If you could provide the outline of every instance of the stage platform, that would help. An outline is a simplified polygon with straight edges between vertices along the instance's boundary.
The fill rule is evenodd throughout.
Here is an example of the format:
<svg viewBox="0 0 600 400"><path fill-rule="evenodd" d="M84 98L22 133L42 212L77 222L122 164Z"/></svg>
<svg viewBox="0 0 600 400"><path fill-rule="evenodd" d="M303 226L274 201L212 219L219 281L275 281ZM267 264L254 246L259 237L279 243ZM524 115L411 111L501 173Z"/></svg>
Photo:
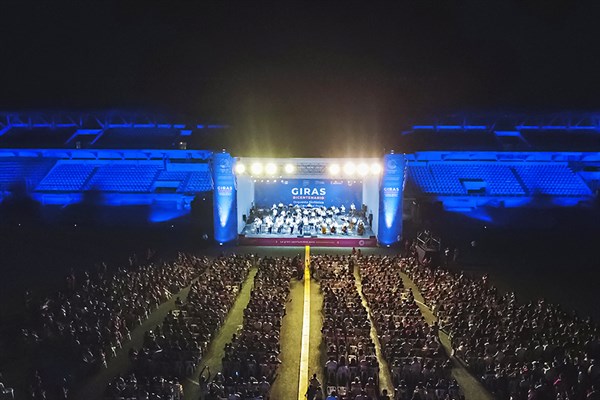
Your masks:
<svg viewBox="0 0 600 400"><path fill-rule="evenodd" d="M254 246L303 246L308 245L318 247L378 247L377 239L373 231L370 226L366 225L363 235L359 235L355 232L344 234L323 234L312 228L307 234L302 236L290 234L289 230L279 233L256 232L252 224L247 224L242 231L238 238L239 245Z"/></svg>
<svg viewBox="0 0 600 400"><path fill-rule="evenodd" d="M238 239L238 244L244 246L304 246L308 245L316 247L377 247L377 240L375 236L338 236L334 235L314 236L304 236L254 235L248 236L244 235L240 235Z"/></svg>

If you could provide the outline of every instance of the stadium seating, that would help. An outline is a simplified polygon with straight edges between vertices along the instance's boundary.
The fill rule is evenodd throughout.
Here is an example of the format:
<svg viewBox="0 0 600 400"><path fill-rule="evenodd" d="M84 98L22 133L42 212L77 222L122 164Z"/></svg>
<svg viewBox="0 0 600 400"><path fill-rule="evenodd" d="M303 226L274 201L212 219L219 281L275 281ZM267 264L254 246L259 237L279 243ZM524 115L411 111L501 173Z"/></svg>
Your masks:
<svg viewBox="0 0 600 400"><path fill-rule="evenodd" d="M162 182L179 182L176 191L178 192L182 192L189 178L190 172L186 171L174 171L160 170L158 176L156 179L156 184L160 184Z"/></svg>
<svg viewBox="0 0 600 400"><path fill-rule="evenodd" d="M409 164L408 173L408 179L422 192L428 194L457 195L465 195L469 193L465 185L466 181L478 183L485 188L485 194L493 196L502 195L516 196L525 194L524 190L508 164L489 162L430 162L426 164Z"/></svg>
<svg viewBox="0 0 600 400"><path fill-rule="evenodd" d="M463 181L480 181L486 185L486 194L494 196L497 195L509 195L513 196L526 194L512 171L509 164L497 162L468 162L446 163L437 163L433 162L431 165L431 170L441 187L442 193L455 194L459 194L466 193Z"/></svg>
<svg viewBox="0 0 600 400"><path fill-rule="evenodd" d="M80 191L97 166L89 164L69 163L67 164L57 164L39 184L36 190L41 191Z"/></svg>
<svg viewBox="0 0 600 400"><path fill-rule="evenodd" d="M162 183L167 182L179 193L192 193L212 190L213 182L208 166L205 171L192 170L170 171L163 169L163 163L147 164L138 164L130 162L117 162L109 164L99 164L91 162L82 161L80 162L69 162L56 164L45 177L41 175L34 183L40 181L35 188L39 192L78 192L84 190L97 189L108 192L143 193L151 193L154 186L160 187ZM19 162L9 163L5 162L6 167L0 172L0 184L15 181L22 173L23 166Z"/></svg>
<svg viewBox="0 0 600 400"><path fill-rule="evenodd" d="M566 163L550 162L545 163L524 163L514 167L524 184L525 184L530 195L580 196L592 194L590 188L585 184L583 180L570 169Z"/></svg>
<svg viewBox="0 0 600 400"><path fill-rule="evenodd" d="M438 187L429 167L427 164L409 164L409 167L407 169L407 179L408 183L413 185L422 192L428 194L433 194L438 193Z"/></svg>
<svg viewBox="0 0 600 400"><path fill-rule="evenodd" d="M12 185L24 182L28 188L34 188L42 179L55 163L55 160L51 159L27 158L12 158L5 160L0 160L0 188L3 190L8 190Z"/></svg>
<svg viewBox="0 0 600 400"><path fill-rule="evenodd" d="M199 192L208 191L212 190L213 183L210 171L195 171L190 173L190 177L184 190L186 192Z"/></svg>
<svg viewBox="0 0 600 400"><path fill-rule="evenodd" d="M96 172L86 186L86 189L97 189L108 192L137 192L139 193L148 192L157 175L158 171L161 166L160 164L139 164L120 163L116 164L110 164L99 166Z"/></svg>
<svg viewBox="0 0 600 400"><path fill-rule="evenodd" d="M479 194L491 196L514 196L537 195L572 196L585 196L591 194L591 190L580 177L570 170L566 163L554 162L510 162L432 161L427 163L409 163L407 177L410 185L425 194L452 195L465 195L472 194L468 188L469 184L477 184L483 189Z"/></svg>

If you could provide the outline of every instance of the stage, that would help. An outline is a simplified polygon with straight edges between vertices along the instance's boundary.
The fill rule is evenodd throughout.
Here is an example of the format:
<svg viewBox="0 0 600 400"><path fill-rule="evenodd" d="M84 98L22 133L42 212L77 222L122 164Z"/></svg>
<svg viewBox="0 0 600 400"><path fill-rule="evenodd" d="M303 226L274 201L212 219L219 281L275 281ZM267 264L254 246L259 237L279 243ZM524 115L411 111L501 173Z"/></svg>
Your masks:
<svg viewBox="0 0 600 400"><path fill-rule="evenodd" d="M402 214L401 190L404 179L404 155L387 154L383 160L376 158L344 159L340 158L321 159L301 158L232 158L226 152L218 156L224 160L216 160L224 179L215 182L214 216L215 238L220 244L237 239L238 244L244 246L302 246L309 245L319 247L377 247L381 244L388 246L398 241L401 234Z"/></svg>
<svg viewBox="0 0 600 400"><path fill-rule="evenodd" d="M352 210L350 214L335 214L330 210L327 216L324 208L309 208L289 207L283 206L271 209L260 208L252 210L246 224L239 235L238 241L239 245L256 246L303 246L307 245L319 247L377 247L376 235L368 222L369 218L364 211ZM271 216L276 209L275 213L292 215L292 211L305 218L306 224L301 229L295 224L283 224L279 226L271 224L271 228L263 222L267 220L272 220ZM338 227L332 232L332 225ZM318 217L320 212L324 217ZM299 222L303 217L297 217ZM280 222L284 221L281 216ZM329 225L325 224L326 220Z"/></svg>
<svg viewBox="0 0 600 400"><path fill-rule="evenodd" d="M238 244L244 246L304 246L308 245L316 247L377 247L377 240L375 236L348 236L334 235L312 236L282 236L276 235L252 235L250 236L240 235L238 239Z"/></svg>

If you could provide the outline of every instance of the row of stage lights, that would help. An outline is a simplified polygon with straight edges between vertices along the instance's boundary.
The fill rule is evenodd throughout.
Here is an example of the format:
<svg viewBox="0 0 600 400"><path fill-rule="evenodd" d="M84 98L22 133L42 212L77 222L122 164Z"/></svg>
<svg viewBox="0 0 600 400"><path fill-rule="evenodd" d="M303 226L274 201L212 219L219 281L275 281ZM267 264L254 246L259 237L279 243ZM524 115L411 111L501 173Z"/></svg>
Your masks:
<svg viewBox="0 0 600 400"><path fill-rule="evenodd" d="M348 162L342 165L336 163L328 165L327 172L333 177L344 175L345 176L354 176L358 174L359 176L378 175L382 172L382 168L380 164L376 163L369 164L365 163L360 163ZM269 163L263 164L258 162L252 163L248 168L244 163L238 162L235 165L234 170L236 174L240 175L248 173L253 176L275 176L279 174L279 166L274 163ZM288 175L296 173L296 166L292 164L285 164L283 167L283 171Z"/></svg>

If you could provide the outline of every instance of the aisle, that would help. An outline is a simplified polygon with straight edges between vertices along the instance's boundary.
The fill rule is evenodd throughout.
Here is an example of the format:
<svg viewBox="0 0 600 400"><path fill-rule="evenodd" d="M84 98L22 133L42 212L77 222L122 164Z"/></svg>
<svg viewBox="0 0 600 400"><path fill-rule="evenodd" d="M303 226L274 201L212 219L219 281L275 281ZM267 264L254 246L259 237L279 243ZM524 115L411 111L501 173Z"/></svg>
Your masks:
<svg viewBox="0 0 600 400"><path fill-rule="evenodd" d="M217 334L211 341L206 353L202 359L192 378L187 378L184 383L184 399L189 399L198 400L200 397L198 381L200 371L206 366L210 369L212 376L221 371L225 345L231 341L233 334L237 332L241 327L243 323L243 312L249 302L251 290L253 288L254 278L258 270L257 266L253 266L250 270L246 279L243 284L239 294L228 315L222 327Z"/></svg>
<svg viewBox="0 0 600 400"><path fill-rule="evenodd" d="M394 393L394 388L389 367L385 359L382 354L381 346L375 325L374 325L369 306L367 301L362 291L362 279L360 273L360 269L357 264L354 269L355 283L356 287L361 298L363 307L367 310L369 320L371 327L371 339L375 346L376 354L380 369L379 374L379 392L381 393L385 388L390 393Z"/></svg>
<svg viewBox="0 0 600 400"><path fill-rule="evenodd" d="M465 400L492 400L493 396L485 388L456 358L451 357L453 365L452 370L452 375L459 384L465 395ZM424 303L424 299L421 294L418 288L410 278L402 271L401 275L405 289L412 289L413 295L416 302L427 323L431 324L436 321L436 317L428 306ZM439 331L440 340L445 349L447 354L451 354L452 350L448 336L445 332Z"/></svg>
<svg viewBox="0 0 600 400"><path fill-rule="evenodd" d="M327 360L327 349L322 335L323 317L323 302L324 298L321 292L320 284L315 280L311 280L311 310L310 333L309 359L308 372L309 378L316 372L319 382L324 383L325 381L324 366Z"/></svg>
<svg viewBox="0 0 600 400"><path fill-rule="evenodd" d="M286 314L282 321L280 337L281 349L280 359L282 362L278 369L277 377L272 386L270 394L271 399L292 400L297 398L299 379L299 374L301 351L303 312L304 286L304 282L293 279L291 284L290 293L286 307Z"/></svg>

